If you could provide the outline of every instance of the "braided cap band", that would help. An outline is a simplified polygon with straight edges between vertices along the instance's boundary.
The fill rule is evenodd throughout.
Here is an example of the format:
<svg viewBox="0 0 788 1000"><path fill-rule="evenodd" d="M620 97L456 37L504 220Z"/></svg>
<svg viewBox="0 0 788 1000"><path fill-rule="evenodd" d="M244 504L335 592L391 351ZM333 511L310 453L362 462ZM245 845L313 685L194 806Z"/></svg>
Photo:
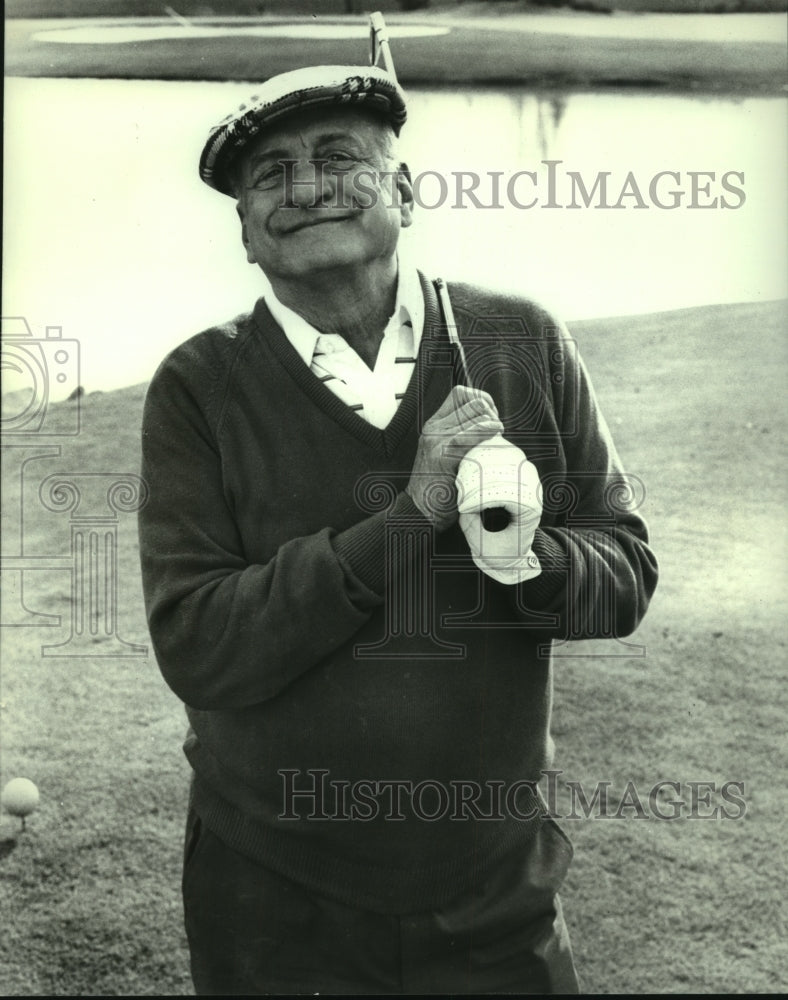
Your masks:
<svg viewBox="0 0 788 1000"><path fill-rule="evenodd" d="M230 165L244 147L279 120L295 112L323 105L327 108L355 107L379 114L390 124L397 136L407 117L405 95L398 83L384 70L374 66L319 66L295 70L272 77L261 86L248 102L211 129L200 159L199 169L201 180L223 194L232 195L228 173Z"/></svg>

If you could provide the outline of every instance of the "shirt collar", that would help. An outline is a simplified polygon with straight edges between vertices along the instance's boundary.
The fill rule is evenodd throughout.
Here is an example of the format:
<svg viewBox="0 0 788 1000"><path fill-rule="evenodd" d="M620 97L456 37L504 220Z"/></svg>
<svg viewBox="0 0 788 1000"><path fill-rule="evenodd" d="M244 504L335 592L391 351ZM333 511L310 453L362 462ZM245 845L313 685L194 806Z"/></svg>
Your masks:
<svg viewBox="0 0 788 1000"><path fill-rule="evenodd" d="M418 351L423 331L425 309L422 289L417 269L413 266L399 262L397 293L394 310L385 328L384 336L398 335L401 325L409 319L412 325L414 357ZM264 294L265 301L274 320L281 327L287 338L307 366L311 366L317 340L321 334L301 316L280 302L269 283Z"/></svg>

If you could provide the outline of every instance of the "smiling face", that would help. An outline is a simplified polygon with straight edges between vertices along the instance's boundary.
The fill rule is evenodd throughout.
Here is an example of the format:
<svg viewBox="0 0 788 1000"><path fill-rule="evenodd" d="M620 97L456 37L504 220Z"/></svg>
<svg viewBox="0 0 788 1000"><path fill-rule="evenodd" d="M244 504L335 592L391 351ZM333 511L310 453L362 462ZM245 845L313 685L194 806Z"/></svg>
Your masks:
<svg viewBox="0 0 788 1000"><path fill-rule="evenodd" d="M250 262L258 264L275 287L278 281L304 281L316 273L346 268L369 267L378 262L389 263L394 259L400 229L411 224L413 197L407 174L400 170L392 154L393 134L385 124L354 108L330 112L316 111L296 115L262 135L247 151L236 169L236 191L244 245Z"/></svg>

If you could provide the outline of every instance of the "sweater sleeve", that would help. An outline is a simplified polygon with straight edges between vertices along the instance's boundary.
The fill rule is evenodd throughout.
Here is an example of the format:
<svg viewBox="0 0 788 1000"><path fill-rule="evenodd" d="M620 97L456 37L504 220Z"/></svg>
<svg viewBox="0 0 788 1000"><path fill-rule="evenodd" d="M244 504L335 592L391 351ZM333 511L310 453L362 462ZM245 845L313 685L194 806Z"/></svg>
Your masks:
<svg viewBox="0 0 788 1000"><path fill-rule="evenodd" d="M589 374L565 328L554 324L558 349L548 351L548 376L557 430L566 465L565 474L550 473L542 481L543 516L532 545L543 569L540 575L511 588L519 618L527 622L541 622L554 639L618 638L631 634L642 620L657 583L658 564L649 546L648 528L639 511L646 494L641 478L625 473L609 429L597 403Z"/></svg>
<svg viewBox="0 0 788 1000"><path fill-rule="evenodd" d="M327 526L316 533L286 541L266 564L251 563L223 486L222 461L214 422L215 398L221 391L221 381L207 363L195 374L195 359L186 350L164 362L149 386L144 410L142 436L142 473L149 497L138 518L143 585L150 635L159 666L167 683L186 704L199 709L240 708L269 699L352 637L382 602L385 526L385 514L376 514L337 534ZM393 513L420 516L408 495L399 494Z"/></svg>

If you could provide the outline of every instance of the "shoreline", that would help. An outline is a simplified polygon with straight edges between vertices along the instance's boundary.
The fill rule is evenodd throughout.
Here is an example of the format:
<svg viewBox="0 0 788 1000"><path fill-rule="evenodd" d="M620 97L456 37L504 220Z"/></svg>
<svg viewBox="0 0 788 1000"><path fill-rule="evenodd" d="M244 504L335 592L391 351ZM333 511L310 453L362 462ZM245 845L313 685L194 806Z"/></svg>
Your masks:
<svg viewBox="0 0 788 1000"><path fill-rule="evenodd" d="M785 93L788 88L788 51L782 14L616 14L612 16L558 9L479 16L446 9L387 15L388 26L399 29L391 44L399 79L405 86L546 86L564 88L639 88L696 93ZM178 21L170 17L9 19L6 23L6 76L26 77L256 81L294 68L321 63L355 65L368 59L365 17L328 15L319 21L308 17L268 15L256 18L207 16Z"/></svg>
<svg viewBox="0 0 788 1000"><path fill-rule="evenodd" d="M688 324L693 327L703 325L717 329L736 326L734 317L746 312L764 321L777 314L784 315L788 306L788 289L785 297L765 300L745 300L734 302L711 302L682 307L655 310L639 313L616 313L605 316L565 317L568 329L584 346L584 352L595 355L595 365L601 368L610 364L603 354L603 332L611 327L617 330L627 329L634 345L640 335L647 336L649 332L666 326L680 328ZM74 399L54 396L49 403L55 413L68 412L71 407L89 405L98 397L144 394L150 381L149 378L121 384L113 383L82 385L83 393ZM21 387L2 391L3 419L9 419L17 408L26 406L30 391Z"/></svg>

